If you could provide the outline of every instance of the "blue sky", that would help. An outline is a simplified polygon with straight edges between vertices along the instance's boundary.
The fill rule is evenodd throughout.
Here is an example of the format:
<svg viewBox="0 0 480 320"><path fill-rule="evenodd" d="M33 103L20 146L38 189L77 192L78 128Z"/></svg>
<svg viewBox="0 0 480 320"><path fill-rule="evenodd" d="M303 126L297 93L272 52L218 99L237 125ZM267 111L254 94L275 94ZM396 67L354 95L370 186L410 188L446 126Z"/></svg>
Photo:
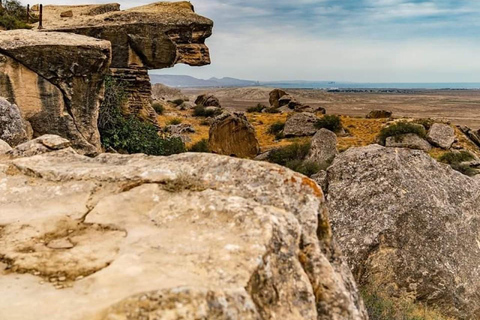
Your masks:
<svg viewBox="0 0 480 320"><path fill-rule="evenodd" d="M212 66L196 68L179 66L157 73L186 74L203 78L228 76L256 80L291 80L295 79L370 82L480 82L480 0L254 0L193 0L196 12L215 20L214 34L208 41L212 56ZM119 1L125 8L152 2L142 0L138 1ZM65 0L51 0L52 4L66 4ZM85 1L69 0L68 4L81 4ZM110 1L89 1L95 3L106 3Z"/></svg>

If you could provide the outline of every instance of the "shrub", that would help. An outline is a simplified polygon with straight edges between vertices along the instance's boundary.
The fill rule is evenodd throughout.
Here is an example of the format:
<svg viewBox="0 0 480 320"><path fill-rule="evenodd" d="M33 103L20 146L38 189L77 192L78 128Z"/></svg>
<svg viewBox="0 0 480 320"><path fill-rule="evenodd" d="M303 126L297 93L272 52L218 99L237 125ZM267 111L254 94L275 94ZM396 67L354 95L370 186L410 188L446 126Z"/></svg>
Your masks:
<svg viewBox="0 0 480 320"><path fill-rule="evenodd" d="M284 130L285 124L284 122L276 122L270 126L267 132L268 133L274 135L276 135L280 133Z"/></svg>
<svg viewBox="0 0 480 320"><path fill-rule="evenodd" d="M197 105L194 109L193 114L193 116L198 117L213 117L221 114L223 112L219 109L208 109L201 105Z"/></svg>
<svg viewBox="0 0 480 320"><path fill-rule="evenodd" d="M295 142L294 144L278 149L271 151L268 156L269 161L277 164L282 165L294 171L298 172L307 176L311 176L317 173L321 170L321 167L316 163L305 160L309 152L311 147L311 143L306 143L300 144Z"/></svg>
<svg viewBox="0 0 480 320"><path fill-rule="evenodd" d="M19 1L15 0L10 0L3 4L3 6L0 10L0 26L7 30L20 29L30 29L33 27L27 23L26 14L26 9ZM36 22L37 20L35 17L32 22Z"/></svg>
<svg viewBox="0 0 480 320"><path fill-rule="evenodd" d="M168 125L178 125L182 123L183 121L183 120L179 118L175 118L173 119L172 119L168 121Z"/></svg>
<svg viewBox="0 0 480 320"><path fill-rule="evenodd" d="M177 100L169 101L170 102L176 105L177 106L178 106L182 105L185 101L182 99L175 99Z"/></svg>
<svg viewBox="0 0 480 320"><path fill-rule="evenodd" d="M306 176L310 177L317 173L321 170L320 165L314 162L308 161L296 160L292 160L294 161L287 162L286 167L287 167L292 170L300 173Z"/></svg>
<svg viewBox="0 0 480 320"><path fill-rule="evenodd" d="M202 139L202 140L194 144L189 150L191 152L204 153L208 153L210 152L208 140L206 139Z"/></svg>
<svg viewBox="0 0 480 320"><path fill-rule="evenodd" d="M106 79L105 87L105 97L100 110L98 125L101 136L102 145L107 149L112 148L119 151L124 151L128 153L143 153L151 155L170 155L185 152L185 147L180 138L162 139L158 134L157 130L152 124L144 122L132 115L124 116L121 110L127 100L127 95L122 84L110 77Z"/></svg>
<svg viewBox="0 0 480 320"><path fill-rule="evenodd" d="M157 102L156 102L152 104L152 106L155 111L158 115L163 115L164 111L164 107L161 103Z"/></svg>
<svg viewBox="0 0 480 320"><path fill-rule="evenodd" d="M247 111L247 113L261 113L264 109L268 108L264 105L259 103L259 104L256 105L258 106L248 108Z"/></svg>
<svg viewBox="0 0 480 320"><path fill-rule="evenodd" d="M318 129L323 129L321 128L327 129L333 132L339 132L342 128L342 123L340 117L335 115L325 115L325 116L318 120L315 126Z"/></svg>
<svg viewBox="0 0 480 320"><path fill-rule="evenodd" d="M424 127L417 124L403 121L391 125L382 129L378 137L379 140L382 145L385 145L387 138L411 133L416 134L422 138L426 138L426 131Z"/></svg>
<svg viewBox="0 0 480 320"><path fill-rule="evenodd" d="M418 119L413 122L422 125L427 131L430 130L430 129L435 122L433 119L427 118L421 118L423 119Z"/></svg>
<svg viewBox="0 0 480 320"><path fill-rule="evenodd" d="M468 165L462 164L464 162L471 161L475 159L474 155L469 152L465 151L459 152L450 152L446 153L439 158L440 162L448 164L455 170L465 175L470 176L475 176L478 172L472 168Z"/></svg>

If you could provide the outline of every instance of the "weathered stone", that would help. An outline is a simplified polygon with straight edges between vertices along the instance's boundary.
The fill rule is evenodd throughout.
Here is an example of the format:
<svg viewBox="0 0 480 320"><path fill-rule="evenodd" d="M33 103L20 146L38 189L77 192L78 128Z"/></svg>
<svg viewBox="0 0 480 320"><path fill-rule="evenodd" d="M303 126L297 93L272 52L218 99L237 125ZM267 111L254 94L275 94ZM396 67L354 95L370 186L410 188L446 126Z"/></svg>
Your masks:
<svg viewBox="0 0 480 320"><path fill-rule="evenodd" d="M189 134L195 133L196 131L192 125L190 124L185 124L181 123L183 124L174 125L170 125L165 128L166 132L170 133L172 137L177 137L179 138L185 143L191 142L191 137L190 139Z"/></svg>
<svg viewBox="0 0 480 320"><path fill-rule="evenodd" d="M446 124L434 123L428 132L427 138L429 142L435 146L439 147L443 149L450 149L454 142L456 138L454 129L450 126Z"/></svg>
<svg viewBox="0 0 480 320"><path fill-rule="evenodd" d="M306 113L297 113L288 118L285 124L284 133L285 137L292 137L313 136L317 131L315 125L318 120L315 114L304 112Z"/></svg>
<svg viewBox="0 0 480 320"><path fill-rule="evenodd" d="M19 145L6 153L14 157L28 157L68 148L71 144L70 141L58 136L54 135L45 135L40 137Z"/></svg>
<svg viewBox="0 0 480 320"><path fill-rule="evenodd" d="M322 107L318 106L313 106L303 105L299 105L294 108L295 112L302 112L317 113L326 114L326 109Z"/></svg>
<svg viewBox="0 0 480 320"><path fill-rule="evenodd" d="M6 142L0 139L0 155L2 155L6 153L11 150L12 150L11 146Z"/></svg>
<svg viewBox="0 0 480 320"><path fill-rule="evenodd" d="M417 135L412 133L408 133L410 134L406 134L389 137L386 140L386 147L405 148L422 150L427 152L431 150L432 146L428 142Z"/></svg>
<svg viewBox="0 0 480 320"><path fill-rule="evenodd" d="M211 95L199 95L195 101L195 104L198 105L206 107L212 107L221 108L221 105L219 101L215 96Z"/></svg>
<svg viewBox="0 0 480 320"><path fill-rule="evenodd" d="M17 174L0 179L0 245L0 255L7 264L7 270L0 270L0 318L29 320L154 318L163 320L184 318L221 319L302 319L366 320L366 315L351 275L333 241L322 192L314 182L301 175L272 164L206 154L186 154L170 157L103 155L93 159L60 151L45 155L6 161L0 166L15 167Z"/></svg>
<svg viewBox="0 0 480 320"><path fill-rule="evenodd" d="M315 181L321 188L324 192L327 192L328 188L328 174L326 170L321 170L321 171L311 177L311 179Z"/></svg>
<svg viewBox="0 0 480 320"><path fill-rule="evenodd" d="M295 98L287 94L283 96L278 100L279 107L287 106L289 109L293 110L302 106Z"/></svg>
<svg viewBox="0 0 480 320"><path fill-rule="evenodd" d="M368 119L378 119L387 118L391 118L393 114L391 111L383 110L373 110L369 112L366 117Z"/></svg>
<svg viewBox="0 0 480 320"><path fill-rule="evenodd" d="M72 10L69 10L62 12L60 15L61 18L72 18L73 16L73 12Z"/></svg>
<svg viewBox="0 0 480 320"><path fill-rule="evenodd" d="M477 280L480 273L480 249L478 242L480 223L480 205L479 182L453 170L449 166L439 163L423 152L417 150L385 148L377 145L361 148L352 148L338 156L328 171L328 196L330 213L335 235L347 258L357 280L362 286L373 287L397 297L403 291L411 295L415 300L435 307L445 314L463 319L480 319L480 284Z"/></svg>
<svg viewBox="0 0 480 320"><path fill-rule="evenodd" d="M255 158L260 151L259 143L257 139L255 129L248 121L246 117L243 113L225 113L215 118L209 132L209 144L210 150L214 153L244 158Z"/></svg>
<svg viewBox="0 0 480 320"><path fill-rule="evenodd" d="M31 124L35 136L46 134L56 134L70 140L75 148L80 150L84 153L93 154L101 151L100 140L97 124L99 106L103 93L103 83L109 69L111 46L109 42L73 34L37 32L26 30L0 32L0 94L19 107L23 118Z"/></svg>
<svg viewBox="0 0 480 320"><path fill-rule="evenodd" d="M461 132L462 131L476 146L480 147L480 134L479 132L480 130L474 130L466 126L457 126Z"/></svg>
<svg viewBox="0 0 480 320"><path fill-rule="evenodd" d="M282 107L279 105L279 101L284 95L288 94L283 90L279 89L275 89L269 93L269 102L272 108L277 108Z"/></svg>
<svg viewBox="0 0 480 320"><path fill-rule="evenodd" d="M311 148L306 160L312 162L317 163L321 167L325 169L331 164L335 157L338 153L337 146L337 138L336 134L326 129L322 128L316 133L312 139Z"/></svg>
<svg viewBox="0 0 480 320"><path fill-rule="evenodd" d="M6 99L0 97L0 139L3 140L13 147L28 140L27 137L26 126L20 112L19 108L14 104L9 103Z"/></svg>

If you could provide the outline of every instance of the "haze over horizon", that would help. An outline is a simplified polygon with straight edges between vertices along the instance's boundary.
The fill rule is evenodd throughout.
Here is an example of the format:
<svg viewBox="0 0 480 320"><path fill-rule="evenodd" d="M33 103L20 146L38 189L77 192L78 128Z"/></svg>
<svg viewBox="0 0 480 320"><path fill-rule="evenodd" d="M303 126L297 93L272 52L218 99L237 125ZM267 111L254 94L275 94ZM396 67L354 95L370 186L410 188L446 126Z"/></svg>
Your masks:
<svg viewBox="0 0 480 320"><path fill-rule="evenodd" d="M286 80L317 80L367 82L480 82L480 62L477 55L480 50L480 4L469 0L298 0L294 2L283 0L192 0L196 12L213 20L215 24L213 36L206 41L211 51L212 65L198 68L180 66L156 72L162 74L189 75L204 79L212 77L232 77L242 79L265 81ZM151 0L117 1L125 8L151 3ZM108 3L113 1L99 1L71 0L68 4ZM43 4L67 4L64 0L51 0ZM25 4L29 1L21 0Z"/></svg>

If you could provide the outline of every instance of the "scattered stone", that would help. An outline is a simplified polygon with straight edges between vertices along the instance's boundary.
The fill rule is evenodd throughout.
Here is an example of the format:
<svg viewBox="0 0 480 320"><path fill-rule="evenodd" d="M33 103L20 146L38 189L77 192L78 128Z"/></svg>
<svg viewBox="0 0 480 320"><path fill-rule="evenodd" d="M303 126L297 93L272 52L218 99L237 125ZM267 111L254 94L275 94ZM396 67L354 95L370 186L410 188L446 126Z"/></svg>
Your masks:
<svg viewBox="0 0 480 320"><path fill-rule="evenodd" d="M410 134L406 134L389 137L386 140L386 147L402 148L417 149L422 150L428 152L433 148L428 142L417 135L412 133L408 133Z"/></svg>
<svg viewBox="0 0 480 320"><path fill-rule="evenodd" d="M275 89L269 93L269 102L272 108L280 108L279 101L281 98L287 94L284 90L279 89Z"/></svg>
<svg viewBox="0 0 480 320"><path fill-rule="evenodd" d="M54 151L69 148L71 144L70 141L58 136L54 135L45 135L38 138L29 141L18 146L7 152L7 154L16 157L29 157Z"/></svg>
<svg viewBox="0 0 480 320"><path fill-rule="evenodd" d="M359 284L363 286L372 286L393 296L406 292L415 300L433 306L446 315L461 319L480 319L480 283L477 279L480 272L480 247L478 243L478 231L480 227L479 194L480 182L453 170L447 165L439 163L424 152L416 150L386 148L376 145L361 148L352 148L337 156L333 164L328 170L328 201L334 233Z"/></svg>
<svg viewBox="0 0 480 320"><path fill-rule="evenodd" d="M326 193L328 189L328 175L327 171L323 170L321 170L321 171L311 177L311 179L315 181L321 188L323 191L324 192Z"/></svg>
<svg viewBox="0 0 480 320"><path fill-rule="evenodd" d="M193 126L194 125L183 123L176 125L170 125L165 128L167 132L177 135L182 135L189 134L197 132L196 131Z"/></svg>
<svg viewBox="0 0 480 320"><path fill-rule="evenodd" d="M337 138L336 134L329 130L322 128L316 133L312 139L311 147L310 152L306 159L306 161L317 163L321 168L326 169L332 162L338 153L337 146Z"/></svg>
<svg viewBox="0 0 480 320"><path fill-rule="evenodd" d="M300 106L296 106L294 110L296 112L302 112L317 113L326 114L326 109L322 107L318 106L314 106L314 107L306 105L298 105Z"/></svg>
<svg viewBox="0 0 480 320"><path fill-rule="evenodd" d="M0 155L2 155L8 152L9 151L13 150L12 149L9 144L4 141L0 139Z"/></svg>
<svg viewBox="0 0 480 320"><path fill-rule="evenodd" d="M454 129L450 125L438 123L434 123L428 132L427 138L429 142L433 145L447 150L450 149L456 138Z"/></svg>
<svg viewBox="0 0 480 320"><path fill-rule="evenodd" d="M73 16L73 12L72 10L69 10L62 12L60 15L61 18L72 18Z"/></svg>
<svg viewBox="0 0 480 320"><path fill-rule="evenodd" d="M224 113L216 118L210 129L209 136L209 145L210 149L213 153L244 158L255 158L258 154L260 150L259 144L254 127L249 123L246 117L243 113Z"/></svg>
<svg viewBox="0 0 480 320"><path fill-rule="evenodd" d="M259 161L267 161L271 152L272 151L269 151L262 153L255 158L254 160Z"/></svg>
<svg viewBox="0 0 480 320"><path fill-rule="evenodd" d="M303 112L305 113L297 113L288 118L285 124L284 133L285 137L294 137L313 136L317 131L315 125L318 120L315 114L311 113Z"/></svg>
<svg viewBox="0 0 480 320"><path fill-rule="evenodd" d="M0 97L0 139L5 141L11 146L16 146L28 140L25 124L20 112L19 108L14 104L9 103L6 99Z"/></svg>
<svg viewBox="0 0 480 320"><path fill-rule="evenodd" d="M391 118L393 114L391 111L383 110L373 110L369 112L366 117L368 119L376 119Z"/></svg>
<svg viewBox="0 0 480 320"><path fill-rule="evenodd" d="M212 107L221 108L221 105L219 99L212 95L199 95L195 101L196 106L197 105L200 105L206 107Z"/></svg>

